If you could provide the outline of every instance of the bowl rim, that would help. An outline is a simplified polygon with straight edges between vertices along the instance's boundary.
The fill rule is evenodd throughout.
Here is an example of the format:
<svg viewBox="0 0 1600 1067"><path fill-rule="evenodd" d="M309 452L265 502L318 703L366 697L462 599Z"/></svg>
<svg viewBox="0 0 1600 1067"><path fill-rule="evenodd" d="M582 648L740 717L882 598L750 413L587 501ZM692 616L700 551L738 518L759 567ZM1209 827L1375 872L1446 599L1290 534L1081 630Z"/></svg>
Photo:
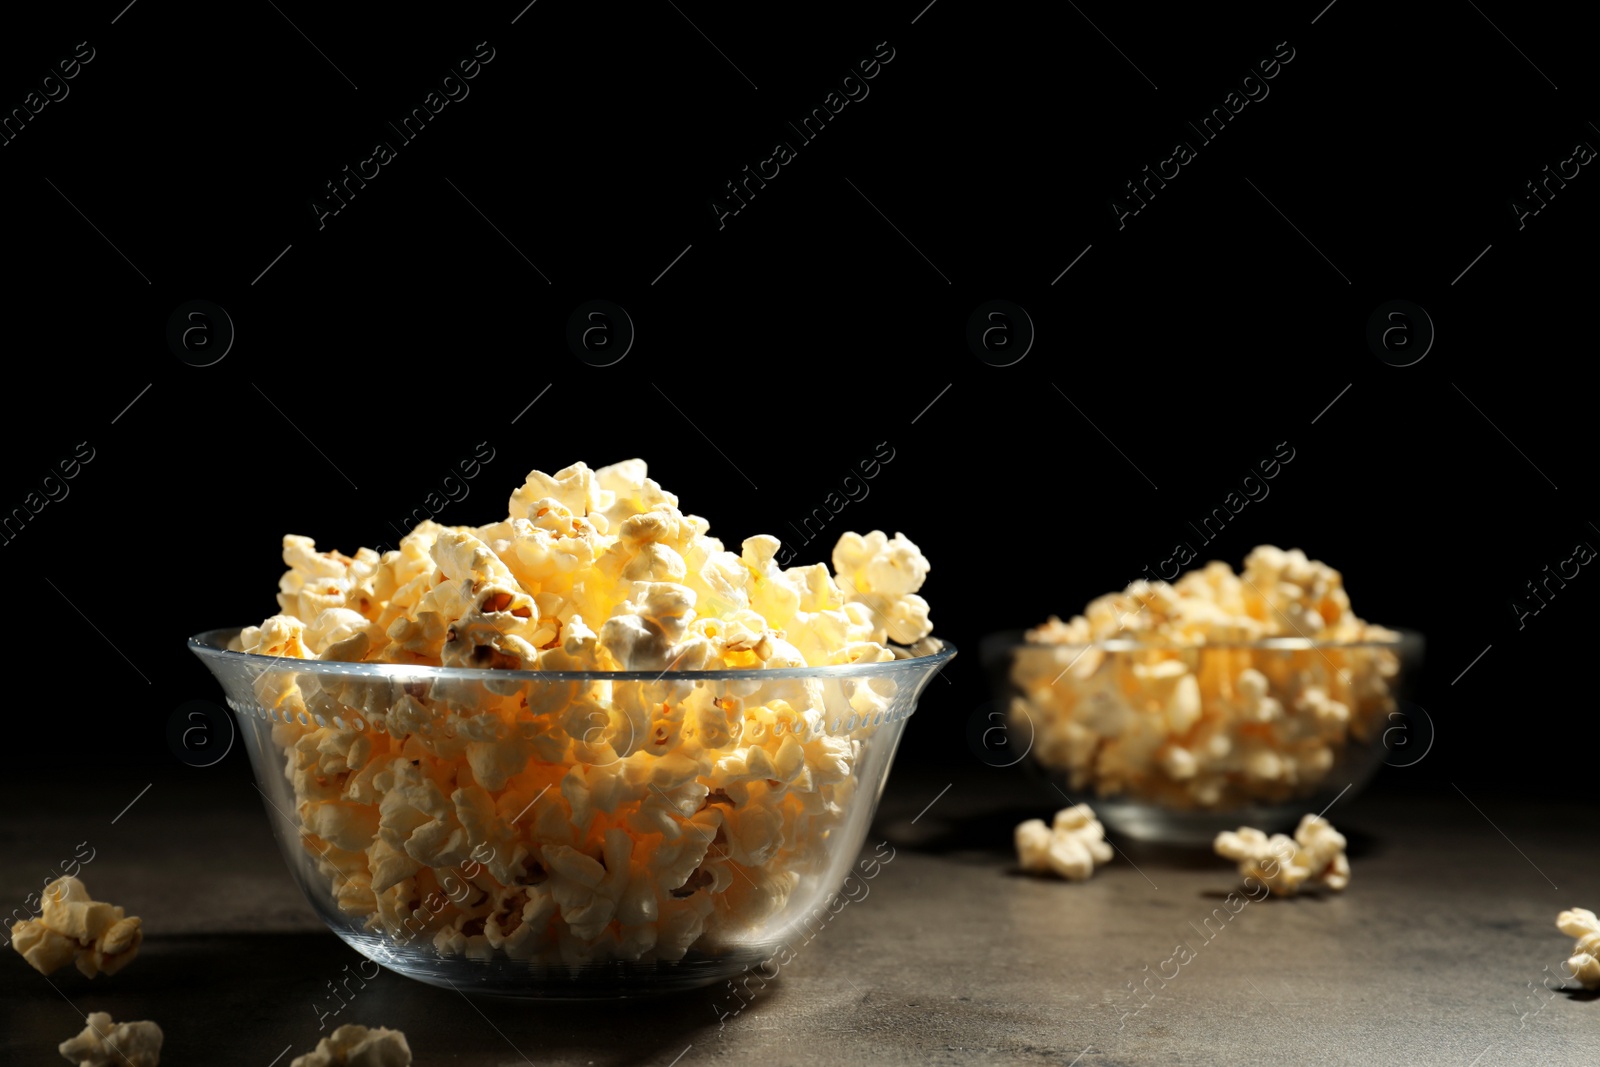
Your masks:
<svg viewBox="0 0 1600 1067"><path fill-rule="evenodd" d="M325 675L376 679L387 678L413 682L421 680L559 682L596 682L641 681L645 682L756 681L876 677L899 671L932 668L929 679L958 654L955 644L930 636L917 644L929 643L929 650L920 656L898 645L888 645L897 658L878 662L763 669L732 669L665 671L637 670L615 671L596 670L560 671L450 667L440 665L342 661L269 656L226 649L222 643L241 632L244 627L223 627L191 635L186 646L203 661L259 666L261 673L274 669Z"/></svg>
<svg viewBox="0 0 1600 1067"><path fill-rule="evenodd" d="M1036 643L1025 640L1026 630L1016 629L991 633L980 642L980 653L990 655L1019 647L1048 650L1120 652L1151 651L1199 652L1209 650L1322 651L1367 648L1402 650L1421 649L1426 641L1421 631L1405 628L1383 627L1393 634L1393 638L1368 638L1351 641L1322 640L1303 636L1279 636L1246 641L1225 641L1182 644L1167 642L1149 642L1131 638L1107 638L1084 643Z"/></svg>

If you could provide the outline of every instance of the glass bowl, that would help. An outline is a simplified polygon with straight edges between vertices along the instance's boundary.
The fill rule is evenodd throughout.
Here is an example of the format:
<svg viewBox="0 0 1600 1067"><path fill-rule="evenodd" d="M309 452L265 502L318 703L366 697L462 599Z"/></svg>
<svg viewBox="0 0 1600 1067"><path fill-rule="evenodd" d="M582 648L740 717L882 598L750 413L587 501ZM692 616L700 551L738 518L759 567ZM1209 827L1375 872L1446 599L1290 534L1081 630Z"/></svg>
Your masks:
<svg viewBox="0 0 1600 1067"><path fill-rule="evenodd" d="M237 629L198 634L187 643L220 681L236 718L285 860L309 902L339 938L384 967L430 984L510 996L589 999L660 993L714 983L772 956L804 924L821 920L855 865L907 719L922 689L956 651L933 638L880 663L801 668L683 672L540 672L275 658L229 650Z"/></svg>
<svg viewBox="0 0 1600 1067"><path fill-rule="evenodd" d="M1373 775L1397 735L1404 744L1403 700L1420 666L1423 640L1415 631L1391 631L1393 638L1337 643L1296 637L1191 646L1157 645L1123 638L1076 645L1029 644L1020 630L989 636L979 652L1006 723L1007 743L1025 745L1028 765L1071 802L1088 801L1106 826L1133 840L1208 846L1218 832L1249 825L1269 831L1291 829L1304 814L1320 812L1342 794L1353 796Z"/></svg>

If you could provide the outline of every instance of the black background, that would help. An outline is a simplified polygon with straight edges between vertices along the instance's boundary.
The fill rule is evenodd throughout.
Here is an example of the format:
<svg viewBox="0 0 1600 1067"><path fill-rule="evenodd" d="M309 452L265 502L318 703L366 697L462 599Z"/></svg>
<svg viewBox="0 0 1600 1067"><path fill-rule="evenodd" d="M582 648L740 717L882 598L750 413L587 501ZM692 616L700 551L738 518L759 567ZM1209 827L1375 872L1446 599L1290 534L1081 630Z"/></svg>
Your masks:
<svg viewBox="0 0 1600 1067"><path fill-rule="evenodd" d="M1341 569L1362 617L1426 633L1422 704L1438 735L1426 759L1380 777L1382 787L1592 796L1593 577L1586 568L1520 628L1511 600L1584 541L1600 545L1592 496L1591 247L1599 192L1587 166L1519 230L1512 198L1581 140L1600 145L1589 43L1570 25L1506 5L1402 10L1364 1L1160 9L962 3L749 5L510 3L427 17L385 6L208 5L115 0L10 22L0 42L0 106L8 112L85 39L96 56L0 153L9 409L0 507L9 512L84 440L95 458L6 544L11 740L43 753L29 770L127 776L246 774L242 751L212 770L184 767L167 748L166 722L184 701L221 696L183 638L269 615L285 530L349 551L378 543L484 440L495 455L443 522L490 522L528 470L639 457L731 546L757 531L784 536L885 441L895 458L798 558L820 559L844 529L902 531L927 553L935 632L963 650L913 718L900 759L982 777L965 728L988 696L975 651L982 635L1071 613L1165 559L1179 540L1236 566L1256 543L1298 546ZM711 201L884 41L895 57L793 162L720 228ZM1236 85L1282 41L1294 59L1122 229L1110 202ZM313 203L480 43L495 56L426 129L319 229ZM638 336L625 360L595 368L567 348L568 314L592 298L626 307ZM1038 336L1020 363L992 367L967 348L967 316L991 298L1024 306ZM1368 314L1394 298L1426 307L1438 337L1421 363L1395 368L1366 344ZM238 335L220 363L190 367L165 342L168 316L194 298L224 306ZM1283 441L1296 458L1210 545L1190 529Z"/></svg>

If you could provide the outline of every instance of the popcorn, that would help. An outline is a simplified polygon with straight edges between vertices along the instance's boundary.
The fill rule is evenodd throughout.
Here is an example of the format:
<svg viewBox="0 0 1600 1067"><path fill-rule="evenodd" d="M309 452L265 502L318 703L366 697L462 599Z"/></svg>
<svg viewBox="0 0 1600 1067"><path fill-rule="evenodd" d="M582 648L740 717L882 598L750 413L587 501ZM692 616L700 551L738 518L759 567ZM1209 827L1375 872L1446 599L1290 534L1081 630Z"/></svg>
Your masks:
<svg viewBox="0 0 1600 1067"><path fill-rule="evenodd" d="M927 602L917 594L930 567L916 545L899 533L891 540L878 530L864 537L854 533L843 534L833 553L834 568L851 601L866 605L882 627L869 639L881 643L884 634L897 643L910 644L931 633Z"/></svg>
<svg viewBox="0 0 1600 1067"><path fill-rule="evenodd" d="M123 908L92 900L84 884L75 877L63 876L45 886L41 916L16 922L12 927L13 947L36 969L47 976L71 961L88 978L116 973L134 959L142 942L141 919L125 916Z"/></svg>
<svg viewBox="0 0 1600 1067"><path fill-rule="evenodd" d="M1136 581L1122 593L1099 597L1068 623L1055 618L1029 632L1010 669L1016 692L1009 711L1016 725L1030 724L1034 756L1046 767L1065 772L1071 789L1142 798L1175 808L1231 808L1258 802L1281 803L1309 796L1327 779L1346 745L1379 738L1397 704L1390 685L1400 668L1392 631L1367 624L1352 613L1339 572L1300 553L1262 546L1251 552L1240 575L1218 561L1182 575L1175 583ZM1314 639L1318 648L1241 647L1241 643L1282 637ZM1109 651L1096 643L1116 639L1136 643L1132 649ZM1366 641L1366 647L1326 647Z"/></svg>
<svg viewBox="0 0 1600 1067"><path fill-rule="evenodd" d="M412 1054L404 1034L400 1031L379 1027L370 1029L362 1025L348 1024L336 1028L330 1036L320 1039L315 1050L297 1057L291 1062L290 1067L408 1067L412 1062Z"/></svg>
<svg viewBox="0 0 1600 1067"><path fill-rule="evenodd" d="M160 1051L164 1035L156 1023L148 1021L125 1022L113 1024L111 1014L104 1012L92 1012L86 1018L86 1026L80 1034L60 1044L57 1049L63 1057L78 1067L158 1067Z"/></svg>
<svg viewBox="0 0 1600 1067"><path fill-rule="evenodd" d="M1568 959L1566 964L1573 977L1586 989L1600 989L1600 919L1589 909L1576 908L1559 913L1556 926L1564 933L1577 939L1572 956Z"/></svg>
<svg viewBox="0 0 1600 1067"><path fill-rule="evenodd" d="M277 614L240 633L241 651L277 658L466 668L485 676L412 680L296 674L291 663L261 673L257 701L271 714L304 843L338 910L395 942L428 944L441 954L573 966L616 960L678 960L694 948L718 951L783 909L802 882L818 878L855 788L855 771L874 726L897 715L913 696L890 678L761 678L769 669L892 661L932 632L922 588L930 564L904 534L844 534L828 564L779 568L780 540L757 534L730 551L648 475L643 462L632 460L594 470L579 462L552 475L533 471L510 496L505 518L475 528L424 521L384 554L320 552L308 537L285 536ZM508 676L513 672L645 672L647 680L559 681ZM748 680L686 681L677 672L732 669L751 672Z"/></svg>
<svg viewBox="0 0 1600 1067"><path fill-rule="evenodd" d="M1091 876L1096 866L1110 861L1114 850L1104 838L1104 829L1087 804L1078 804L1058 811L1050 828L1040 819L1028 820L1018 826L1014 834L1019 864L1024 871L1041 873L1052 872L1070 881L1085 881Z"/></svg>
<svg viewBox="0 0 1600 1067"><path fill-rule="evenodd" d="M1322 817L1309 814L1303 817L1292 838L1282 834L1267 835L1258 829L1244 827L1235 832L1225 831L1218 834L1214 843L1216 854L1237 862L1240 875L1245 878L1254 878L1263 883L1276 895L1293 896L1303 888L1325 887L1340 892L1349 884L1350 870L1344 851L1346 840Z"/></svg>

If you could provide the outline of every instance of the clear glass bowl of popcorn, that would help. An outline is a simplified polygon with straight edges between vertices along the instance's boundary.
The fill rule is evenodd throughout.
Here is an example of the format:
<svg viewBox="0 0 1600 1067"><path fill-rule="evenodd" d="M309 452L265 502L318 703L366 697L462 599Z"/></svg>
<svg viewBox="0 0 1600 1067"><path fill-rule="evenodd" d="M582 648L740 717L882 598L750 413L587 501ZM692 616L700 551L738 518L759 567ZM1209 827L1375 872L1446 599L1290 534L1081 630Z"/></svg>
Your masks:
<svg viewBox="0 0 1600 1067"><path fill-rule="evenodd" d="M1178 645L1123 637L1076 643L1035 643L1022 630L990 635L979 651L1006 722L1007 742L1026 749L1028 767L1044 776L1054 792L1089 804L1108 827L1134 840L1186 845L1209 844L1218 832L1248 825L1270 830L1292 827L1301 816L1358 793L1392 751L1398 760L1415 761L1406 744L1423 745L1401 707L1422 660L1422 635L1373 627L1364 640L1337 641L1279 636L1247 641Z"/></svg>
<svg viewBox="0 0 1600 1067"><path fill-rule="evenodd" d="M714 983L772 956L821 917L854 869L901 734L923 688L956 650L930 637L882 662L762 669L679 671L536 671L289 658L238 652L237 629L195 635L188 644L224 686L287 864L312 906L339 937L378 964L430 984L526 998L603 998L661 993Z"/></svg>

